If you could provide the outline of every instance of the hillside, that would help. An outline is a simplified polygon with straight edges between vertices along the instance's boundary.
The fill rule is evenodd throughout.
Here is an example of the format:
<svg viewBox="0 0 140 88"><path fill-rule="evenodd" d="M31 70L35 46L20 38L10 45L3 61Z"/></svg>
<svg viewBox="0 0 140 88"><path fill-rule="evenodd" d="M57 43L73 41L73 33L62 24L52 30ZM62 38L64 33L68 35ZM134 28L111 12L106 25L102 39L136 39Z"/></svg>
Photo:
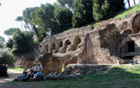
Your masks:
<svg viewBox="0 0 140 88"><path fill-rule="evenodd" d="M128 9L126 9L120 12L113 17L114 18L108 18L110 19L121 18L122 19L128 14L133 12L140 11L140 5L137 5ZM82 27L81 28L91 26L95 26L93 27L97 26L98 23L97 22L93 22L89 24ZM67 30L63 32L67 32L78 29L80 28L75 28L72 27Z"/></svg>

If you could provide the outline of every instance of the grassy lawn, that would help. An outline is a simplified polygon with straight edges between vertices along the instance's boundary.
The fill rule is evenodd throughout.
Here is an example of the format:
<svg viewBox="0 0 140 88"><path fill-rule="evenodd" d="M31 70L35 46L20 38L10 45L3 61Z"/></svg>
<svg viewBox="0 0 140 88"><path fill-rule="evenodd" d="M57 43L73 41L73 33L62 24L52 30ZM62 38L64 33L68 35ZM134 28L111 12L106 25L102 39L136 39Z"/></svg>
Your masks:
<svg viewBox="0 0 140 88"><path fill-rule="evenodd" d="M50 80L50 81L32 82L25 82L29 85L39 85L40 88L140 88L140 66L138 65L121 65L119 66L113 66L113 68L108 72L100 74L96 74L84 76L82 79L70 80L58 80L54 81ZM8 85L14 85L18 84L19 85L23 83L24 82L13 82Z"/></svg>

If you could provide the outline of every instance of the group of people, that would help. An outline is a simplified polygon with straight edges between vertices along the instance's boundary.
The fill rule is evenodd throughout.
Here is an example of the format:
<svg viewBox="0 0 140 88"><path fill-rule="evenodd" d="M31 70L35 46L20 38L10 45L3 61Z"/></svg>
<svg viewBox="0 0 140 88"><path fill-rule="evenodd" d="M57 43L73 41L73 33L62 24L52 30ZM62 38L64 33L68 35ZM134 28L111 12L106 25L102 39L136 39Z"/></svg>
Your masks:
<svg viewBox="0 0 140 88"><path fill-rule="evenodd" d="M42 74L43 67L42 66L40 63L34 63L34 66L31 68L29 72L28 71L27 67L26 65L23 71L23 78L25 79L30 77L34 78L33 79Z"/></svg>

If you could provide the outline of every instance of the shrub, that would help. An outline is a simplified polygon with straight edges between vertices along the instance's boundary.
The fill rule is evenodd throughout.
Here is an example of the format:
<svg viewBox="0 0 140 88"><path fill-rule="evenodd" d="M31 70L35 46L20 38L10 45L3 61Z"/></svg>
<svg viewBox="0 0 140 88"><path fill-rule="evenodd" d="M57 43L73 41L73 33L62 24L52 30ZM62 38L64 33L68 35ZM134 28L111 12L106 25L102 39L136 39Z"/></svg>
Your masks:
<svg viewBox="0 0 140 88"><path fill-rule="evenodd" d="M7 71L7 67L4 65L0 64L0 77L3 76L8 76Z"/></svg>
<svg viewBox="0 0 140 88"><path fill-rule="evenodd" d="M12 62L13 60L10 54L10 50L6 48L1 49L0 47L0 64L7 64L11 66L13 65Z"/></svg>

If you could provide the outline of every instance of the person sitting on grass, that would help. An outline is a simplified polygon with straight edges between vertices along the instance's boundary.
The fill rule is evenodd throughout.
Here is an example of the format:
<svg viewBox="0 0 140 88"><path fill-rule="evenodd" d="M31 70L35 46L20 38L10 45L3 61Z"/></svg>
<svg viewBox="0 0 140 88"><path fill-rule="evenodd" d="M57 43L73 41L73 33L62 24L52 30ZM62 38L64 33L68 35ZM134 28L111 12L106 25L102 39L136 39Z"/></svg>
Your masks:
<svg viewBox="0 0 140 88"><path fill-rule="evenodd" d="M32 78L34 74L38 72L36 71L37 67L37 63L35 62L33 67L31 68L30 73L30 74Z"/></svg>
<svg viewBox="0 0 140 88"><path fill-rule="evenodd" d="M36 72L38 72L34 74L33 79L42 74L42 67L40 63L37 63Z"/></svg>
<svg viewBox="0 0 140 88"><path fill-rule="evenodd" d="M23 78L25 78L27 76L28 72L27 66L26 65L23 71Z"/></svg>

